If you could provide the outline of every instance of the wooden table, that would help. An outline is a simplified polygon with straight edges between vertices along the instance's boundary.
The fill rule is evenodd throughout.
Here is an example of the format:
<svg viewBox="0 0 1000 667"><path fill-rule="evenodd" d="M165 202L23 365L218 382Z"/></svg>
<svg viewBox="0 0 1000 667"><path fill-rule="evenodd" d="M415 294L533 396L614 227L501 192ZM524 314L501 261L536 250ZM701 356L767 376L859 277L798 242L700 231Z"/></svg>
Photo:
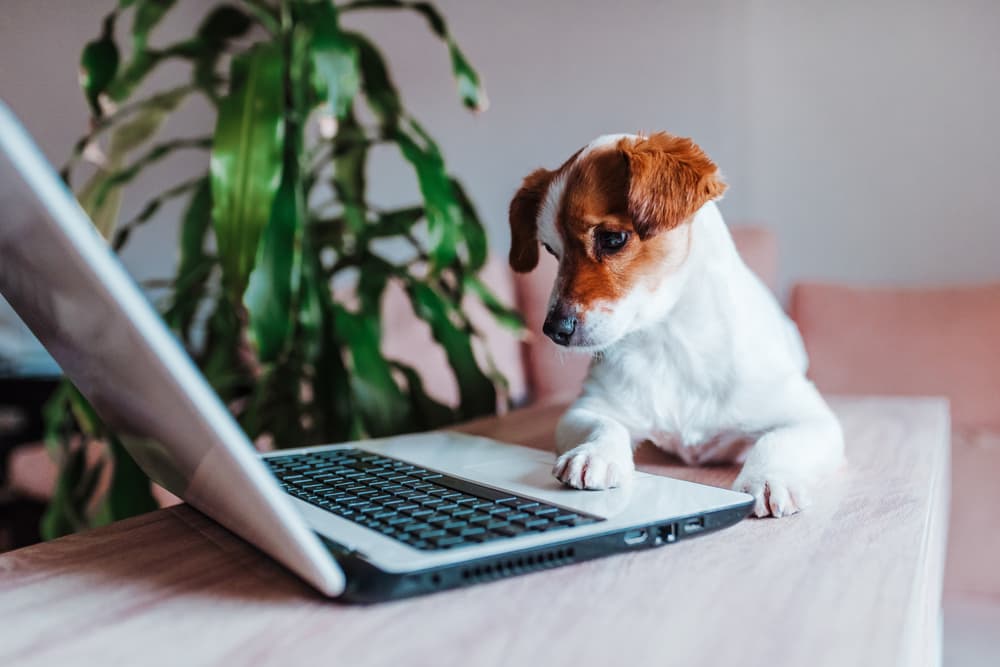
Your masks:
<svg viewBox="0 0 1000 667"><path fill-rule="evenodd" d="M184 506L158 511L101 529L0 556L0 665L240 665L263 664L443 666L618 665L875 666L936 664L939 648L938 624L947 515L949 422L946 402L933 399L846 399L833 402L846 430L850 466L829 483L809 511L787 519L748 520L722 533L663 548L600 560L415 599L367 607L353 607L322 599L296 578L210 520ZM535 408L468 425L464 430L549 449L559 406ZM688 469L651 448L640 451L641 469L714 484L730 484L735 468Z"/></svg>

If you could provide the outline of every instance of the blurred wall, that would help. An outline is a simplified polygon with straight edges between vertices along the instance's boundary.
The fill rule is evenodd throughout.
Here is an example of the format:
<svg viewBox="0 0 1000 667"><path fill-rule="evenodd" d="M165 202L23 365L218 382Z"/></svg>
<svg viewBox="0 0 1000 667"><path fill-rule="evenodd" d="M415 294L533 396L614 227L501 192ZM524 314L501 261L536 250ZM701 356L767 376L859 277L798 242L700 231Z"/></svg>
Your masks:
<svg viewBox="0 0 1000 667"><path fill-rule="evenodd" d="M440 140L451 168L465 181L491 231L496 251L507 250L506 206L521 177L537 165L555 166L587 140L606 132L665 129L694 137L718 161L732 186L722 208L728 219L765 221L777 231L782 249L782 286L803 278L886 284L927 284L1000 279L1000 217L992 202L1000 160L1000 3L993 0L845 2L637 1L442 0L438 3L468 56L484 75L492 104L488 112L475 117L459 107L445 51L417 15L373 12L347 17L348 25L368 30L385 49L406 103ZM95 35L110 1L4 0L0 20L0 95L23 120L53 162L61 163L85 125L86 109L75 80L80 46ZM141 277L169 275L174 261L176 207L168 207L135 241L125 260ZM418 194L413 176L394 154L385 153L374 164L375 199L387 203L412 201ZM149 175L126 201L126 217L152 192L189 174L205 156L191 153ZM197 22L202 2L182 0L179 11L158 31L153 43L181 36ZM166 131L189 136L212 129L206 108L193 103ZM166 69L157 76L161 82L184 74Z"/></svg>

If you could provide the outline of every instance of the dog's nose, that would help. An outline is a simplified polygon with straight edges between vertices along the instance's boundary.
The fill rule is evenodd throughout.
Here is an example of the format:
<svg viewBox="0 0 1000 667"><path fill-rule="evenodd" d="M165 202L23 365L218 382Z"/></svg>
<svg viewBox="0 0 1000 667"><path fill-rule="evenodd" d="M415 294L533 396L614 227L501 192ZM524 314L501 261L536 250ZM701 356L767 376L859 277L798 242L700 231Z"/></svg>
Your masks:
<svg viewBox="0 0 1000 667"><path fill-rule="evenodd" d="M556 343L564 346L568 345L571 338L576 329L577 321L576 317L560 308L555 308L548 313L543 325L543 333Z"/></svg>

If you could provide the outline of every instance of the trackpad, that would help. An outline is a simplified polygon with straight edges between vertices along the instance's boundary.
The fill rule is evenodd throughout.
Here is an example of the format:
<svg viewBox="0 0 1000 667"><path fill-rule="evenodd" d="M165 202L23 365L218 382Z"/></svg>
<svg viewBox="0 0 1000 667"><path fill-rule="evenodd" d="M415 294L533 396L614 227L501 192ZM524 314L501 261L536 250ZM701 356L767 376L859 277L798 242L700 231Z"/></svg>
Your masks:
<svg viewBox="0 0 1000 667"><path fill-rule="evenodd" d="M551 455L540 454L537 458L502 459L490 462L480 463L463 468L463 474L473 480L493 486L508 489L516 493L576 510L607 517L617 514L627 507L636 487L646 482L640 476L625 487L599 491L577 490L564 485L552 475L553 459Z"/></svg>

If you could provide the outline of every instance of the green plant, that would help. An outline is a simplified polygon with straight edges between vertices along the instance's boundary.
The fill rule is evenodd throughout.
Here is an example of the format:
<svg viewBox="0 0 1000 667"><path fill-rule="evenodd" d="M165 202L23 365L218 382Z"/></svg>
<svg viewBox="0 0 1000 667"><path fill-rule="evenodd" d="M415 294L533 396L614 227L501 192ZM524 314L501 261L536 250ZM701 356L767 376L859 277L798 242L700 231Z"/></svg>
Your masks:
<svg viewBox="0 0 1000 667"><path fill-rule="evenodd" d="M244 0L211 8L192 37L158 49L150 45L149 35L174 5L174 0L121 0L103 22L101 36L83 48L80 82L92 113L91 130L78 142L62 175L68 181L81 161L96 162L97 169L77 192L81 203L116 250L170 198L188 197L180 237L180 261L162 313L252 439L267 434L278 444L299 445L426 429L494 411L505 382L489 360L482 368L472 346L479 335L462 308L463 298L478 298L500 321L518 329L519 317L502 305L477 276L487 257L486 235L469 198L447 169L435 141L404 108L379 50L363 35L340 28L339 16L352 11L398 8L419 13L448 50L461 101L472 110L485 106L479 78L455 43L442 16L428 3L385 0L358 0L336 6L328 0ZM57 490L43 526L48 538L151 508L146 478L78 392L67 383L48 406L48 443L61 468ZM399 282L445 352L461 393L458 408L445 407L426 394L417 371L381 353L381 297L389 282ZM209 151L208 172L165 189L128 221L119 222L122 189L148 166L182 149ZM415 171L423 203L393 211L379 208L366 199L366 167L369 151L376 145L394 145ZM217 111L214 136L153 141L164 120L191 96L202 95ZM138 100L134 93L147 75L168 60L190 65L190 81ZM131 14L131 53L124 61L115 42L115 25ZM104 468L114 468L109 492L100 500L93 497ZM357 278L349 300L330 286L351 273ZM391 256L378 249L391 237L407 247ZM103 445L102 456L85 456L83 442Z"/></svg>

